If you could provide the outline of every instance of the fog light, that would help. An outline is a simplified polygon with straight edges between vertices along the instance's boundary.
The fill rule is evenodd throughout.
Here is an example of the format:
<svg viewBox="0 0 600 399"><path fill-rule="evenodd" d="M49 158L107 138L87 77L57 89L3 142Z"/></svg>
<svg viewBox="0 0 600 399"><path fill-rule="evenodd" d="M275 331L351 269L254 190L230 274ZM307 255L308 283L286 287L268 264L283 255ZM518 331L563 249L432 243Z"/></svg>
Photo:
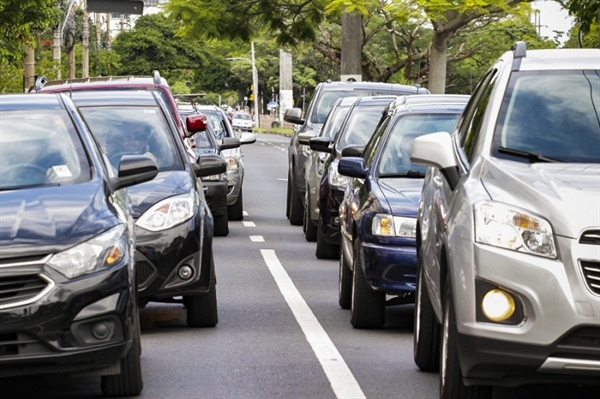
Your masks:
<svg viewBox="0 0 600 399"><path fill-rule="evenodd" d="M103 322L98 322L100 323L95 324L92 329L92 333L95 338L99 340L103 340L107 338L110 334L112 330L107 324Z"/></svg>
<svg viewBox="0 0 600 399"><path fill-rule="evenodd" d="M178 276L183 280L189 280L193 275L193 269L189 266L185 265L181 267L180 267L178 271Z"/></svg>
<svg viewBox="0 0 600 399"><path fill-rule="evenodd" d="M482 301L482 310L485 316L492 321L497 322L501 322L507 320L514 314L516 307L515 301L511 294L500 289L492 289L485 294Z"/></svg>

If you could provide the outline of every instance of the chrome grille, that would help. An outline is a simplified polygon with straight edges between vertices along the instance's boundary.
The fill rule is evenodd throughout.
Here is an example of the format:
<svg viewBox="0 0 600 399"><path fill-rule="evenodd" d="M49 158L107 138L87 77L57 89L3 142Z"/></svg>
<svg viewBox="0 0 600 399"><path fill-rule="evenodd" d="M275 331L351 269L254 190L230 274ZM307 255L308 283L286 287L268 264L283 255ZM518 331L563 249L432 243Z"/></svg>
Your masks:
<svg viewBox="0 0 600 399"><path fill-rule="evenodd" d="M15 259L6 259L0 260L0 309L21 306L34 302L40 298L53 288L55 284L51 279L42 274L43 266L48 258L48 257L25 258Z"/></svg>
<svg viewBox="0 0 600 399"><path fill-rule="evenodd" d="M600 295L600 261L588 261L580 260L580 264L583 272L584 277L589 289L595 294Z"/></svg>
<svg viewBox="0 0 600 399"><path fill-rule="evenodd" d="M600 230L588 230L583 233L580 238L579 242L580 244L595 245L600 245Z"/></svg>

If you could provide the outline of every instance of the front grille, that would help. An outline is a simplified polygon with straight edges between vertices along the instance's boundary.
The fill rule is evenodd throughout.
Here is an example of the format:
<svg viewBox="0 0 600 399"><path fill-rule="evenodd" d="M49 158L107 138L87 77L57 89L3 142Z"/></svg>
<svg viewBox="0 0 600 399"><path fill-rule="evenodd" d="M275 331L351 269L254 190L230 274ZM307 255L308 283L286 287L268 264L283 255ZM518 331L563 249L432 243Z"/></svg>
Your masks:
<svg viewBox="0 0 600 399"><path fill-rule="evenodd" d="M593 349L594 350L600 352L600 328L594 327L582 327L570 333L564 338L561 341L558 345L558 347L563 349L568 348Z"/></svg>
<svg viewBox="0 0 600 399"><path fill-rule="evenodd" d="M28 356L51 353L49 348L42 344L37 340L24 333L6 333L4 334L0 334L0 359L3 357Z"/></svg>
<svg viewBox="0 0 600 399"><path fill-rule="evenodd" d="M145 261L137 261L136 264L136 279L138 291L145 289L152 281L157 273L157 271L149 262Z"/></svg>
<svg viewBox="0 0 600 399"><path fill-rule="evenodd" d="M588 261L580 260L580 264L582 269L585 280L589 289L595 294L600 295L600 261Z"/></svg>
<svg viewBox="0 0 600 399"><path fill-rule="evenodd" d="M39 278L38 275L25 275L21 276L0 276L0 308L8 307L12 304L23 303L27 303L38 295L48 286L47 282Z"/></svg>
<svg viewBox="0 0 600 399"><path fill-rule="evenodd" d="M580 238L579 242L580 244L595 245L600 245L600 230L588 230L583 233Z"/></svg>

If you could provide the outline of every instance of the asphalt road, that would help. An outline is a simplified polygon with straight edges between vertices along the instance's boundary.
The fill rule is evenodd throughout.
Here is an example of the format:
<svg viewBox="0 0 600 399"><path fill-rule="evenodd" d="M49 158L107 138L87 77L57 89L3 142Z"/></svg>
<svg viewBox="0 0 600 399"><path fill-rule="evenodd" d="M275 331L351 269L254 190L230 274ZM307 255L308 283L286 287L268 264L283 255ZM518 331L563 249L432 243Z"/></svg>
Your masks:
<svg viewBox="0 0 600 399"><path fill-rule="evenodd" d="M230 222L230 236L214 238L214 251L217 279L219 322L216 328L193 329L186 327L184 307L177 305L151 304L141 311L143 355L142 363L145 386L141 398L289 399L304 398L324 399L335 398L438 398L438 374L418 372L412 358L413 305L391 307L386 310L387 325L381 330L358 330L351 328L349 311L340 309L337 303L338 261L317 259L314 254L316 244L306 242L301 227L290 225L285 216L288 137L260 133L256 144L244 146L246 173L244 187L245 216L243 221ZM69 378L51 375L0 380L0 398L87 398L102 397L98 378ZM599 392L572 386L529 386L516 389L496 389L494 399L541 398L597 398Z"/></svg>

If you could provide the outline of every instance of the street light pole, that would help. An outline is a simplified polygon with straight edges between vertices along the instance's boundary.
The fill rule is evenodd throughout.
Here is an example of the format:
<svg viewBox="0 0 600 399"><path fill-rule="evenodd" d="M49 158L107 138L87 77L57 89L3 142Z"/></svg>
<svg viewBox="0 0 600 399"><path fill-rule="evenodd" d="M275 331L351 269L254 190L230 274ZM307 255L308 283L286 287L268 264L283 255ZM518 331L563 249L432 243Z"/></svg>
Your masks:
<svg viewBox="0 0 600 399"><path fill-rule="evenodd" d="M252 68L252 85L253 87L252 92L254 100L254 112L256 124L256 127L260 127L259 114L259 106L260 108L258 85L258 76L257 69L255 65L254 46L254 42L251 42L251 59L240 57L230 57L225 59L233 61L240 60L246 61L250 63Z"/></svg>

